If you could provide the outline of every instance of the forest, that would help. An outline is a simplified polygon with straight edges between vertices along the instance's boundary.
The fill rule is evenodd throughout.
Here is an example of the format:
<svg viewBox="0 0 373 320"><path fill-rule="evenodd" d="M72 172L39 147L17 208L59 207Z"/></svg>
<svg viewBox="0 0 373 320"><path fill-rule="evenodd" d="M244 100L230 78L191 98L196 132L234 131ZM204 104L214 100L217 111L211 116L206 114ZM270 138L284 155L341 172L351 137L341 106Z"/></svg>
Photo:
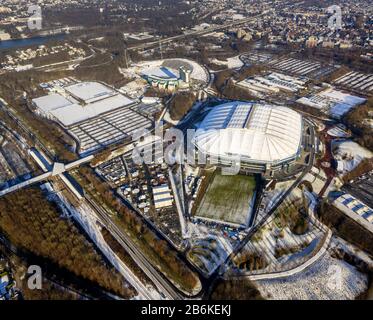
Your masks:
<svg viewBox="0 0 373 320"><path fill-rule="evenodd" d="M136 293L116 270L108 265L106 261L97 253L94 247L85 237L71 221L61 217L58 208L52 203L47 200L41 190L37 187L33 187L28 189L10 194L0 199L0 232L18 249L44 259L49 260L51 264L57 265L58 267L63 268L77 276L96 284L108 291L112 292L125 298L132 298Z"/></svg>
<svg viewBox="0 0 373 320"><path fill-rule="evenodd" d="M262 300L264 299L261 295L259 291L254 284L250 281L243 278L244 279L230 280L219 280L215 285L210 296L210 299L215 300Z"/></svg>
<svg viewBox="0 0 373 320"><path fill-rule="evenodd" d="M322 222L332 227L336 232L336 234L347 241L352 243L361 249L369 253L369 254L373 254L373 235L367 230L359 224L349 218L344 214L332 205L326 202L323 202L320 207L318 213Z"/></svg>
<svg viewBox="0 0 373 320"><path fill-rule="evenodd" d="M174 95L171 100L169 104L169 108L170 116L172 120L181 120L193 106L196 100L196 99L195 95L191 92L179 92Z"/></svg>
<svg viewBox="0 0 373 320"><path fill-rule="evenodd" d="M373 97L370 97L364 105L354 108L344 116L343 121L350 130L354 133L356 141L364 147L365 147L373 152L373 128L365 121L368 119L372 119L373 107Z"/></svg>

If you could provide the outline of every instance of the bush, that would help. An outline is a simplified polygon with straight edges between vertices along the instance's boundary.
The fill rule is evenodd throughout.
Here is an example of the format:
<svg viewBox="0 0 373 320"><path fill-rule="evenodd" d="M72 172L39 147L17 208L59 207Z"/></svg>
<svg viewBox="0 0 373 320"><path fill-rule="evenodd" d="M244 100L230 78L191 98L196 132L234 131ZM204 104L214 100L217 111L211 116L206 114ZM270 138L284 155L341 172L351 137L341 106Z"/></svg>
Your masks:
<svg viewBox="0 0 373 320"><path fill-rule="evenodd" d="M252 282L248 280L243 278L238 280L219 280L212 291L210 298L212 300L264 300L259 291L256 287Z"/></svg>

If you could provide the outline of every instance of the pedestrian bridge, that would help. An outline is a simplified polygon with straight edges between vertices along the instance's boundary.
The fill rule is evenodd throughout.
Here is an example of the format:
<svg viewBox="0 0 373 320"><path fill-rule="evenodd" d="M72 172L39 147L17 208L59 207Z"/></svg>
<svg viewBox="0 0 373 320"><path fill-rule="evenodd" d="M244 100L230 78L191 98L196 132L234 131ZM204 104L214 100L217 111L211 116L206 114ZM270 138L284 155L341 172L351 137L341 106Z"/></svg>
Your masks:
<svg viewBox="0 0 373 320"><path fill-rule="evenodd" d="M67 164L56 162L50 164L50 161L43 156L42 153L34 153L39 158L40 162L49 164L46 166L42 167L46 172L38 176L34 177L22 182L0 191L0 197L13 192L20 190L24 188L43 181L51 177L55 176L59 176L68 171L83 164L91 161L94 157L93 155L77 160Z"/></svg>

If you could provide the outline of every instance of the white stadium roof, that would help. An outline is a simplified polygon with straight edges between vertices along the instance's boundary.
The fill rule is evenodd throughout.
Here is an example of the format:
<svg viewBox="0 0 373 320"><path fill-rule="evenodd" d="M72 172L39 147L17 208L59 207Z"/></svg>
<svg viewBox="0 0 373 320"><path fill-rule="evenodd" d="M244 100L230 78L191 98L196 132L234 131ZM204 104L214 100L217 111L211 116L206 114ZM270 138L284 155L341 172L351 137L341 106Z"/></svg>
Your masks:
<svg viewBox="0 0 373 320"><path fill-rule="evenodd" d="M193 139L193 142L199 150L210 156L231 157L234 155L239 155L242 161L265 163L272 163L284 161L295 157L298 153L302 137L302 116L289 108L269 105L240 102L232 102L214 107L205 118L202 122Z"/></svg>

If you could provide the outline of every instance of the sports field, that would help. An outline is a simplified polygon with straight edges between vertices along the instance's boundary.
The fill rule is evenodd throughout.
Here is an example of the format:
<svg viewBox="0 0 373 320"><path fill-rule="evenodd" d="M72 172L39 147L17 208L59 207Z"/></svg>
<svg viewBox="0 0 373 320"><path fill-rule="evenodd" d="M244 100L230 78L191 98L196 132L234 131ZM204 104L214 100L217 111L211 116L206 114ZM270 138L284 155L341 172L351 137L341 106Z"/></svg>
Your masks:
<svg viewBox="0 0 373 320"><path fill-rule="evenodd" d="M196 212L196 216L201 218L223 222L238 225L247 225L252 209L255 198L256 182L253 176L236 175L232 176L216 174L206 192Z"/></svg>

